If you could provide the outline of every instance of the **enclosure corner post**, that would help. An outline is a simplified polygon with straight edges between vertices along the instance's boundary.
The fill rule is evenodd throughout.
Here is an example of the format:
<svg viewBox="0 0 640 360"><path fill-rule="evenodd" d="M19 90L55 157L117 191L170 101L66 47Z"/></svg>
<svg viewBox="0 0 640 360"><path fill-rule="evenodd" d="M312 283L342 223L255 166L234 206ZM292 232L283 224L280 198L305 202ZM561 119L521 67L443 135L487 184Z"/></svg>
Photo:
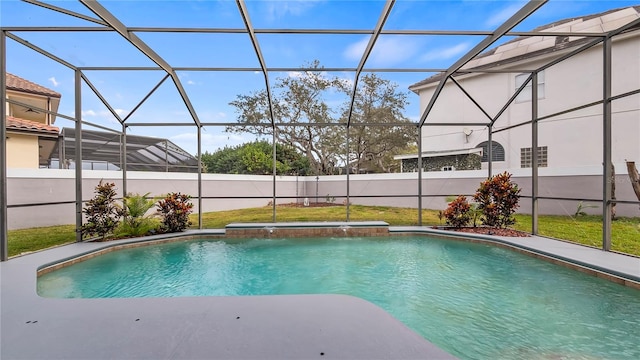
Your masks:
<svg viewBox="0 0 640 360"><path fill-rule="evenodd" d="M538 72L534 72L531 79L532 87L531 86L532 91L531 98L532 102L531 113L531 143L532 155L531 160L532 200L532 226L531 231L533 235L538 235L538 218L539 214L538 207L538 188L539 184L538 177L538 163L539 159L538 146Z"/></svg>
<svg viewBox="0 0 640 360"><path fill-rule="evenodd" d="M611 100L611 88L612 84L611 79L612 68L611 63L611 38L607 37L603 43L603 201L602 249L606 251L611 251L611 227L612 191L610 184L612 171L612 126L611 121L612 117Z"/></svg>
<svg viewBox="0 0 640 360"><path fill-rule="evenodd" d="M0 32L0 96L2 99L0 107L0 261L4 261L8 260L8 231L7 202L7 168L6 135L6 116L7 112L6 93L6 42L5 31Z"/></svg>
<svg viewBox="0 0 640 360"><path fill-rule="evenodd" d="M198 184L197 192L198 190L198 229L203 229L202 220L202 214L203 210L202 205L202 153L201 140L202 126L197 125L197 142L198 140L197 149L198 173L197 180Z"/></svg>
<svg viewBox="0 0 640 360"><path fill-rule="evenodd" d="M423 167L422 160L422 126L418 126L418 156L417 160L418 172L418 226L422 226L422 206L423 194L422 183L422 165Z"/></svg>
<svg viewBox="0 0 640 360"><path fill-rule="evenodd" d="M123 183L122 190L123 196L127 196L127 138L126 131L127 127L123 122L122 126L121 145L122 152L121 157L121 161L122 179Z"/></svg>
<svg viewBox="0 0 640 360"><path fill-rule="evenodd" d="M82 242L82 209L83 205L82 196L82 121L81 87L82 75L80 70L76 68L75 73L75 147L76 151L75 158L75 197L76 219L76 242Z"/></svg>

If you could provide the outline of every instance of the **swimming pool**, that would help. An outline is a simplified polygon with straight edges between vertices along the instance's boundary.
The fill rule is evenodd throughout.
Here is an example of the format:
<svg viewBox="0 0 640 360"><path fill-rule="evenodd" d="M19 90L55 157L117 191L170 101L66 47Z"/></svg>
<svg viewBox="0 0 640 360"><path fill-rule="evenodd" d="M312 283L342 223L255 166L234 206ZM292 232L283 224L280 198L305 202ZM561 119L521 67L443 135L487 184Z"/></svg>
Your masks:
<svg viewBox="0 0 640 360"><path fill-rule="evenodd" d="M401 236L392 238L284 239L190 241L115 251L41 276L38 281L38 294L47 297L132 297L333 293L355 295L377 304L433 343L460 358L640 358L640 318L640 292L501 248L480 244Z"/></svg>

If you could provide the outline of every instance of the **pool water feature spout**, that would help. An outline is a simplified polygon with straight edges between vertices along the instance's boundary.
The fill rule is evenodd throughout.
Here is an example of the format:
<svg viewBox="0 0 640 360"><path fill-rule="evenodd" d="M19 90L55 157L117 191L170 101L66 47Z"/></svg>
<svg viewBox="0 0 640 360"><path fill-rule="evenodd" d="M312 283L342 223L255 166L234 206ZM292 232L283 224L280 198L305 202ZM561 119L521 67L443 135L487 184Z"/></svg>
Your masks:
<svg viewBox="0 0 640 360"><path fill-rule="evenodd" d="M273 235L276 229L275 227L264 227L265 235L266 237L271 238Z"/></svg>

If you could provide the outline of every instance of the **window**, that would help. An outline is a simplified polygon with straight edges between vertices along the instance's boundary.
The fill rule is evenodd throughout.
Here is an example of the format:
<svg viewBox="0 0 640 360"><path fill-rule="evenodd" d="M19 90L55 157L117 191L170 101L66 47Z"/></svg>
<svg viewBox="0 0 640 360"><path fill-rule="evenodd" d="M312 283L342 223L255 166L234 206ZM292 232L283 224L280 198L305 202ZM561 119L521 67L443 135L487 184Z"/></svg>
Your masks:
<svg viewBox="0 0 640 360"><path fill-rule="evenodd" d="M526 102L531 101L532 92L531 81L525 87L521 93L516 97L516 103ZM545 75L544 71L538 72L538 99L543 99L545 96ZM515 77L515 89L518 89L524 82L528 78L529 74L520 74Z"/></svg>
<svg viewBox="0 0 640 360"><path fill-rule="evenodd" d="M532 167L532 148L531 147L527 148L521 148L521 168L528 168ZM546 145L542 147L538 147L538 167L548 167L548 149Z"/></svg>
<svg viewBox="0 0 640 360"><path fill-rule="evenodd" d="M492 141L492 162L499 161L505 161L505 154L503 146L499 143L495 141ZM476 148L482 148L483 150L481 162L488 162L488 140L477 145Z"/></svg>

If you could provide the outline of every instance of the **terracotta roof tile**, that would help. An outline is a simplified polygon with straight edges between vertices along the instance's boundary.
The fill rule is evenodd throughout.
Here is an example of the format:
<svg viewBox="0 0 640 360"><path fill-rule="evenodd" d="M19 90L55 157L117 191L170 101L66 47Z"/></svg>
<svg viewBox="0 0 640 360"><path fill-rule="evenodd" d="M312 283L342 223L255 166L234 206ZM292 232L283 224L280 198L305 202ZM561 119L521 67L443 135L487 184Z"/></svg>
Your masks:
<svg viewBox="0 0 640 360"><path fill-rule="evenodd" d="M7 119L6 128L8 129L28 131L42 133L53 134L57 135L59 132L59 128L54 126L44 124L28 120L18 118L11 116L7 116L6 121Z"/></svg>
<svg viewBox="0 0 640 360"><path fill-rule="evenodd" d="M25 92L35 94L47 96L60 98L61 94L45 87L24 79L9 73L7 73L6 80L6 85L8 90L12 90Z"/></svg>

